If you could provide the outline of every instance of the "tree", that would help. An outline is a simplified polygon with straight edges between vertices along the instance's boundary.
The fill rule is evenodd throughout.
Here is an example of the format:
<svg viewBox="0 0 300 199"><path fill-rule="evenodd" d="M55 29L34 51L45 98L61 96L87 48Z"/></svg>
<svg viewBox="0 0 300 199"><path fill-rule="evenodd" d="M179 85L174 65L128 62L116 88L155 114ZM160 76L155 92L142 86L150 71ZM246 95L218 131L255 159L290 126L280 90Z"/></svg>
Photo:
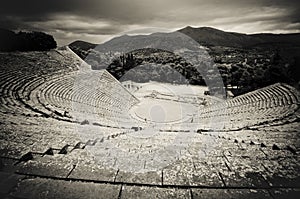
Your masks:
<svg viewBox="0 0 300 199"><path fill-rule="evenodd" d="M11 31L4 30L0 30L0 35L1 39L0 44L0 51L47 51L49 50L57 47L56 41L54 40L53 36L47 34L42 32L24 32L20 31L19 33L15 33Z"/></svg>

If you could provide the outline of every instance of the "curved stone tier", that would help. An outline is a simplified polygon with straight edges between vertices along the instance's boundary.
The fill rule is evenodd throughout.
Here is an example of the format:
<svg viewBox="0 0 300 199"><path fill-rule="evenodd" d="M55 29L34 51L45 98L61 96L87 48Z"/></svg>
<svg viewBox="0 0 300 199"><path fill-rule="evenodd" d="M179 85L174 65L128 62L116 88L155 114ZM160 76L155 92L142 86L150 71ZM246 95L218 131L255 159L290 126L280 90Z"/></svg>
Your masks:
<svg viewBox="0 0 300 199"><path fill-rule="evenodd" d="M288 84L278 83L273 85L245 94L223 102L214 104L199 111L199 114L195 118L195 123L206 124L203 128L205 130L236 130L272 122L280 120L284 121L284 118L287 118L299 109L300 97L299 92Z"/></svg>
<svg viewBox="0 0 300 199"><path fill-rule="evenodd" d="M120 122L125 123L129 120L127 113L130 107L139 101L132 95L111 75L106 70L98 71L83 71L77 69L80 67L80 61L76 61L71 52L67 50L59 50L46 53L37 53L40 59L31 64L23 65L18 62L24 61L28 63L34 58L34 53L25 53L9 55L3 55L3 59L16 59L14 60L7 60L11 65L8 66L2 65L1 71L0 90L1 96L0 100L2 105L0 111L4 113L20 114L25 116L44 117L51 117L60 120L72 122L81 122L90 118L95 122L105 125L119 125ZM43 60L48 60L48 63L43 63ZM18 67L13 66L18 65Z"/></svg>

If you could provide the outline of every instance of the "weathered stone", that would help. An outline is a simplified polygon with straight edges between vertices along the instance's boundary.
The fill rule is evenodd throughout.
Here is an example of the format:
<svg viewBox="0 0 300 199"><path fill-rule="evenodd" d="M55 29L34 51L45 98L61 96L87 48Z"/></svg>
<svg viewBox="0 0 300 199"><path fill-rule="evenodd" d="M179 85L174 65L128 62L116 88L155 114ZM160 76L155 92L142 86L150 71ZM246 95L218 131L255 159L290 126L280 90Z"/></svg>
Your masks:
<svg viewBox="0 0 300 199"><path fill-rule="evenodd" d="M251 187L256 188L254 187L266 188L269 186L265 179L263 177L260 173L252 172L245 172L247 173L239 172L235 172L231 171L233 172L225 172L221 173L221 175L225 183L226 187Z"/></svg>
<svg viewBox="0 0 300 199"><path fill-rule="evenodd" d="M17 198L40 199L42 198L47 199L55 199L59 198L70 199L84 199L88 198L93 199L93 198L97 199L118 198L120 187L119 185L100 184L80 182L76 182L60 180L43 179L39 178L35 178L33 179L28 179L22 180L17 188L12 192L12 196Z"/></svg>
<svg viewBox="0 0 300 199"><path fill-rule="evenodd" d="M27 146L21 143L10 141L8 141L8 145L1 149L0 150L0 157L11 158L20 159L23 155L28 153L29 151L30 153L30 148Z"/></svg>
<svg viewBox="0 0 300 199"><path fill-rule="evenodd" d="M68 60L73 54L67 51L57 49L49 52L1 53L1 61L5 60L0 66L2 70L0 81L0 156L1 198L158 198L269 198L268 190L274 198L292 196L298 192L300 167L299 160L299 92L285 84L275 84L219 103L212 97L204 96L200 99L187 92L187 85L169 85L179 91L178 95L150 84L134 93L144 104L137 104L138 100L121 86L110 74L104 71L86 70L83 74L78 71L78 60ZM169 123L153 122L147 109L155 101L165 108ZM178 112L176 121L168 119L174 116L169 110L182 106L188 113ZM28 175L18 184L20 174ZM208 101L205 106L200 105L207 97ZM11 187L18 186L10 196ZM153 88L161 90L154 94ZM81 121L86 121L84 125L79 125ZM139 115L148 118L135 118ZM149 92L142 93L149 88Z"/></svg>
<svg viewBox="0 0 300 199"><path fill-rule="evenodd" d="M272 150L271 148L265 147L266 148L261 148L262 152L265 154L268 159L273 159L275 160L280 158L291 157L295 156L294 154L287 150Z"/></svg>
<svg viewBox="0 0 300 199"><path fill-rule="evenodd" d="M191 183L192 185L209 187L220 187L224 186L224 185L219 174L220 168L216 167L213 163L209 162L194 162L195 170L192 175L192 181Z"/></svg>
<svg viewBox="0 0 300 199"><path fill-rule="evenodd" d="M192 193L193 199L227 199L231 197L231 195L228 189L192 189Z"/></svg>
<svg viewBox="0 0 300 199"><path fill-rule="evenodd" d="M109 168L106 168L100 165L91 165L77 164L75 168L71 173L69 176L69 178L76 179L83 179L100 181L113 182L116 176L117 172L117 170Z"/></svg>
<svg viewBox="0 0 300 199"><path fill-rule="evenodd" d="M252 199L270 199L272 198L268 191L269 190L259 189L230 189L229 194L230 192L230 198L235 198Z"/></svg>
<svg viewBox="0 0 300 199"><path fill-rule="evenodd" d="M5 172L0 171L0 194L5 194L7 195L12 189L14 187L18 184L20 180L24 178L26 176L21 175L17 175L17 174Z"/></svg>
<svg viewBox="0 0 300 199"><path fill-rule="evenodd" d="M191 198L190 193L190 191L186 189L177 189L161 188L157 187L129 186L124 186L123 188L122 186L121 198L124 199L136 198L137 199L185 199L183 198L189 199Z"/></svg>
<svg viewBox="0 0 300 199"><path fill-rule="evenodd" d="M267 161L267 160L263 162L264 166L266 169L266 178L270 185L270 186L281 187L299 187L300 185L299 164L298 160L294 158L287 157L285 158L280 158L276 160L271 160Z"/></svg>
<svg viewBox="0 0 300 199"><path fill-rule="evenodd" d="M287 174L285 175L281 173L280 174L276 174L270 175L267 176L267 181L269 182L270 186L279 187L294 188L292 187L298 188L300 185L300 176L296 174L297 175L293 175Z"/></svg>
<svg viewBox="0 0 300 199"><path fill-rule="evenodd" d="M48 155L44 156L38 159L32 160L26 161L28 162L21 163L17 171L18 172L22 174L37 175L52 177L67 177L69 173L70 173L74 166L72 163L63 160L64 155L58 154L52 155L54 156Z"/></svg>
<svg viewBox="0 0 300 199"><path fill-rule="evenodd" d="M17 164L19 161L17 160L4 158L0 158L0 171L5 172L14 173L16 170L18 166Z"/></svg>
<svg viewBox="0 0 300 199"><path fill-rule="evenodd" d="M122 171L120 170L117 175L115 181L117 182L132 183L143 184L162 185L162 172L160 171L143 171L139 173L137 172Z"/></svg>
<svg viewBox="0 0 300 199"><path fill-rule="evenodd" d="M170 165L163 169L163 184L166 185L179 185L184 186L193 185L193 177L195 169L192 161L178 161Z"/></svg>
<svg viewBox="0 0 300 199"><path fill-rule="evenodd" d="M299 188L295 189L287 188L283 189L283 188L281 189L271 189L270 192L273 197L273 198L278 199L297 199L299 198L300 190Z"/></svg>

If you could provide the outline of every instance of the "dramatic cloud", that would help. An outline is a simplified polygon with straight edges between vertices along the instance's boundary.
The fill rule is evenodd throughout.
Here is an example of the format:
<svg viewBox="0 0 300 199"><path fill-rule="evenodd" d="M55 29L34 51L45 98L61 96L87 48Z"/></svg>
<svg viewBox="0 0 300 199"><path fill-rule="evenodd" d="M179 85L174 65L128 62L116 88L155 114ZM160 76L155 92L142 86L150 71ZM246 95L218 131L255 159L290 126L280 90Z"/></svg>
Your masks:
<svg viewBox="0 0 300 199"><path fill-rule="evenodd" d="M300 32L300 2L297 0L286 0L282 1L272 0L187 0L112 0L47 0L43 1L39 0L10 0L0 6L0 27L16 30L40 30L53 34L60 46L79 39L99 43L121 32L150 27L154 30L160 28L171 30L179 29L188 25L193 26L210 26L229 31L234 31L247 33L268 32L281 33Z"/></svg>

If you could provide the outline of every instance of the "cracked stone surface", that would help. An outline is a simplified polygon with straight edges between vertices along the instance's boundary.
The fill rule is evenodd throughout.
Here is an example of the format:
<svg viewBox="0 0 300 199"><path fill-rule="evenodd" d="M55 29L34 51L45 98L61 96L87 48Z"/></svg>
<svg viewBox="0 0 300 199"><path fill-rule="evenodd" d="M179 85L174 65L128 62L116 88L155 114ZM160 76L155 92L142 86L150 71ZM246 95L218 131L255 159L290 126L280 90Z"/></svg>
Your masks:
<svg viewBox="0 0 300 199"><path fill-rule="evenodd" d="M122 193L121 198L141 198L139 199L146 198L153 198L157 199L170 198L175 198L177 199L182 198L186 199L191 198L190 192L189 190L179 189L173 189L167 188L163 189L154 187L147 188L147 187L124 186L122 189Z"/></svg>
<svg viewBox="0 0 300 199"><path fill-rule="evenodd" d="M77 198L104 198L102 199L111 198L118 198L120 187L119 185L113 185L101 184L89 183L75 182L60 180L53 180L45 179L36 178L32 179L25 179L19 183L18 188L11 193L12 196L18 198L30 198L34 199L34 198L38 199L43 198L68 198L72 199Z"/></svg>
<svg viewBox="0 0 300 199"><path fill-rule="evenodd" d="M195 95L187 95L187 85L167 85L181 97L166 92L165 85L147 83L138 85L142 88L134 93L127 92L121 84L104 71L87 71L80 73L72 61L71 54L62 50L61 54L65 56L61 65L47 63L38 70L32 65L24 66L25 73L19 73L18 66L1 65L0 94L0 198L7 198L194 198L298 198L300 186L300 164L299 160L300 138L300 127L299 92L291 86L278 83L247 94L223 101L211 98L206 100L212 103L207 106L201 105L196 95L203 94L203 88L193 87ZM167 114L178 114L178 110L172 112L170 107L175 100L177 107L181 102L186 111L183 116L169 115L165 121L160 116L158 121L150 111L158 108L147 110L140 102L146 99L157 106L163 100L162 105L168 104ZM95 95L90 95L94 90L90 88L91 84L88 79L99 84ZM74 88L76 77L83 81L79 88ZM30 53L18 55L30 59L34 55ZM154 87L159 100L152 96ZM286 100L277 104L278 98ZM54 52L50 51L47 56L52 56ZM146 120L138 117L147 115ZM19 59L16 54L12 59Z"/></svg>

